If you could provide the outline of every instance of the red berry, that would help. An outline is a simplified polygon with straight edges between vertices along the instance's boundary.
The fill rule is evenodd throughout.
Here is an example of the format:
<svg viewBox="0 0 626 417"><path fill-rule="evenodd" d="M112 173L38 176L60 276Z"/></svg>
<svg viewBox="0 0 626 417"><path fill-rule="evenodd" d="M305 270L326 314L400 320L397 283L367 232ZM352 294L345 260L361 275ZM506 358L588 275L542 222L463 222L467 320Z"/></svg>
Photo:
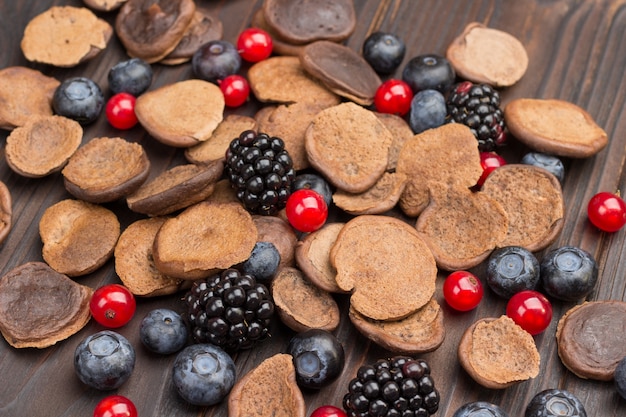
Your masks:
<svg viewBox="0 0 626 417"><path fill-rule="evenodd" d="M128 323L132 318L136 309L136 301L133 294L124 286L119 284L107 284L95 290L90 300L90 310L93 317L100 324L108 328L118 328Z"/></svg>
<svg viewBox="0 0 626 417"><path fill-rule="evenodd" d="M589 202L587 210L589 219L593 225L603 231L610 232L615 232L621 229L626 223L626 202L617 194L613 194L609 192L600 192L592 197Z"/></svg>
<svg viewBox="0 0 626 417"><path fill-rule="evenodd" d="M484 292L482 284L478 278L472 273L465 271L454 271L445 280L443 286L443 294L446 301L453 309L460 311L468 311L476 308L482 299Z"/></svg>
<svg viewBox="0 0 626 417"><path fill-rule="evenodd" d="M490 173L497 168L507 164L504 158L494 152L480 152L480 161L483 172L477 182L477 186L482 186L484 182Z"/></svg>
<svg viewBox="0 0 626 417"><path fill-rule="evenodd" d="M345 411L337 407L329 405L324 405L314 410L310 417L347 417Z"/></svg>
<svg viewBox="0 0 626 417"><path fill-rule="evenodd" d="M237 40L237 49L242 59L253 63L261 61L267 58L271 55L273 48L273 42L271 36L264 30L256 28L247 28L241 32Z"/></svg>
<svg viewBox="0 0 626 417"><path fill-rule="evenodd" d="M544 331L549 325L551 321L553 313L551 304L547 298L542 294L533 290L524 290L515 294L509 299L506 309L506 315L514 321L521 327L532 335L538 334Z"/></svg>
<svg viewBox="0 0 626 417"><path fill-rule="evenodd" d="M250 90L248 81L244 77L234 74L217 81L224 96L225 105L229 107L238 107L244 104L248 98Z"/></svg>
<svg viewBox="0 0 626 417"><path fill-rule="evenodd" d="M303 232L311 232L316 230L323 226L327 218L328 212L328 207L323 197L318 193L310 189L299 189L291 194L288 198L286 204L286 215L289 222L296 230Z"/></svg>
<svg viewBox="0 0 626 417"><path fill-rule="evenodd" d="M138 415L137 409L131 400L121 395L111 395L102 399L96 406L94 410L93 417L137 417Z"/></svg>
<svg viewBox="0 0 626 417"><path fill-rule="evenodd" d="M411 102L413 98L413 93L409 85L404 81L396 79L389 79L381 84L376 91L374 99L374 104L378 112L383 113L396 114L400 116L406 115L409 111L411 106Z"/></svg>
<svg viewBox="0 0 626 417"><path fill-rule="evenodd" d="M122 92L114 95L107 102L105 109L107 119L112 126L118 129L125 130L134 127L138 122L135 112L136 97L128 93Z"/></svg>

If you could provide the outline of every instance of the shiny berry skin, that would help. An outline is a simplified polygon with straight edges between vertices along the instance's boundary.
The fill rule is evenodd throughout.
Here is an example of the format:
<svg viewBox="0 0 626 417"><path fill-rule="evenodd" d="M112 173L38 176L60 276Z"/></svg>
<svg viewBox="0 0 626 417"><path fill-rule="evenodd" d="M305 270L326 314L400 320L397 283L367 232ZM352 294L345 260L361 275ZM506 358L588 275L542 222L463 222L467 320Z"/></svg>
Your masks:
<svg viewBox="0 0 626 417"><path fill-rule="evenodd" d="M566 390L558 389L547 389L536 394L529 403L525 411L524 417L587 417L586 411L580 400L572 393Z"/></svg>
<svg viewBox="0 0 626 417"><path fill-rule="evenodd" d="M320 175L313 173L300 173L295 177L292 189L295 191L301 189L310 189L322 195L328 207L330 207L333 201L332 196L333 193L330 184Z"/></svg>
<svg viewBox="0 0 626 417"><path fill-rule="evenodd" d="M587 212L590 222L599 229L606 232L615 232L621 229L626 223L626 202L617 194L613 194L609 192L600 192L593 196L588 203Z"/></svg>
<svg viewBox="0 0 626 417"><path fill-rule="evenodd" d="M237 49L241 57L246 61L253 63L261 61L267 58L271 55L273 48L273 42L271 36L264 30L256 28L247 28L241 32L237 40Z"/></svg>
<svg viewBox="0 0 626 417"><path fill-rule="evenodd" d="M121 395L111 395L104 398L98 403L94 409L93 417L137 417L138 413L134 403L129 399Z"/></svg>
<svg viewBox="0 0 626 417"><path fill-rule="evenodd" d="M132 318L136 309L136 301L134 296L125 286L118 284L107 284L95 290L90 301L90 310L93 317L98 323L108 328L116 328L126 325Z"/></svg>
<svg viewBox="0 0 626 417"><path fill-rule="evenodd" d="M377 31L369 35L365 40L362 49L362 56L378 74L388 74L394 71L401 63L404 58L406 50L406 46L404 42L394 34Z"/></svg>
<svg viewBox="0 0 626 417"><path fill-rule="evenodd" d="M458 311L468 311L476 308L482 299L484 292L483 287L479 279L472 273L465 271L455 271L448 275L443 284L443 294L446 301L452 308Z"/></svg>
<svg viewBox="0 0 626 417"><path fill-rule="evenodd" d="M536 152L527 152L522 158L519 163L523 164L536 166L547 170L557 178L561 184L563 184L565 175L565 168L563 162L557 156Z"/></svg>
<svg viewBox="0 0 626 417"><path fill-rule="evenodd" d="M325 405L317 408L313 411L310 417L347 417L345 411L337 407L330 405Z"/></svg>
<svg viewBox="0 0 626 417"><path fill-rule="evenodd" d="M506 160L502 157L494 152L480 152L480 162L483 172L477 182L477 186L482 186L484 182L491 172L497 168L506 165Z"/></svg>
<svg viewBox="0 0 626 417"><path fill-rule="evenodd" d="M286 351L293 357L293 362L296 374L296 382L301 387L311 389L319 389L330 384L341 374L345 364L345 357L343 345L333 334L328 331L320 329L311 329L298 333L291 338Z"/></svg>
<svg viewBox="0 0 626 417"><path fill-rule="evenodd" d="M598 276L598 267L596 262L591 254L577 247L571 246L564 246L553 250L544 255L540 265L540 278L543 288L548 295L563 301L577 301L591 293L595 287Z"/></svg>
<svg viewBox="0 0 626 417"><path fill-rule="evenodd" d="M237 74L241 67L242 59L233 43L223 40L214 40L202 45L193 55L191 61L193 73L199 78L211 82L215 82L230 75Z"/></svg>
<svg viewBox="0 0 626 417"><path fill-rule="evenodd" d="M456 74L452 66L448 60L442 56L434 54L419 55L410 59L403 70L402 79L409 84L415 93L422 90L429 89L434 89L444 93L451 87L455 80Z"/></svg>
<svg viewBox="0 0 626 417"><path fill-rule="evenodd" d="M128 60L120 62L111 68L108 74L108 78L109 88L113 94L124 92L131 94L136 97L140 95L150 87L153 77L153 73L151 65L145 61L139 58L132 58Z"/></svg>
<svg viewBox="0 0 626 417"><path fill-rule="evenodd" d="M374 100L374 104L378 112L383 113L396 114L403 117L410 110L413 93L410 87L404 81L396 79L391 79L382 83L378 88L375 94Z"/></svg>
<svg viewBox="0 0 626 417"><path fill-rule="evenodd" d="M534 290L539 283L541 270L539 262L533 253L520 246L507 246L495 249L487 259L486 279L487 284L494 293L504 298L509 298L515 294L523 290Z"/></svg>
<svg viewBox="0 0 626 417"><path fill-rule="evenodd" d="M506 315L512 319L517 324L533 336L541 333L550 325L553 313L551 304L547 298L542 294L533 290L525 290L517 293L510 298L506 307Z"/></svg>
<svg viewBox="0 0 626 417"><path fill-rule="evenodd" d="M52 102L52 108L56 114L75 120L82 125L86 125L96 120L100 114L104 106L105 98L98 84L94 81L85 77L74 77L65 80L58 86L53 95Z"/></svg>
<svg viewBox="0 0 626 417"><path fill-rule="evenodd" d="M489 402L483 401L477 401L463 404L451 417L509 417L507 413L500 408L499 406Z"/></svg>
<svg viewBox="0 0 626 417"><path fill-rule="evenodd" d="M429 129L438 127L444 124L446 118L447 110L444 95L438 91L433 89L421 90L413 96L410 107L409 124L413 132L417 134Z"/></svg>
<svg viewBox="0 0 626 417"><path fill-rule="evenodd" d="M114 127L121 130L126 130L135 126L138 122L135 112L136 97L128 93L122 92L112 96L108 101L105 108L105 112L108 122Z"/></svg>
<svg viewBox="0 0 626 417"><path fill-rule="evenodd" d="M250 89L248 81L244 77L234 74L226 77L221 80L218 80L218 84L224 96L225 105L232 108L241 106L248 100Z"/></svg>
<svg viewBox="0 0 626 417"><path fill-rule="evenodd" d="M288 198L286 204L286 215L289 222L295 229L301 232L312 232L323 226L328 216L328 209L324 198L316 192L310 189L301 189L292 193Z"/></svg>

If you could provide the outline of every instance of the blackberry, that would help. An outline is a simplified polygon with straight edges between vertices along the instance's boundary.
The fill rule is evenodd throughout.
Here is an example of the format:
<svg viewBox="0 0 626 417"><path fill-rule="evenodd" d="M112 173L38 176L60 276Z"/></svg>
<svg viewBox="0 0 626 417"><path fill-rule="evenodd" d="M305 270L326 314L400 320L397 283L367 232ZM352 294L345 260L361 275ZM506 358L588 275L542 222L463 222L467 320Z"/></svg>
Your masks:
<svg viewBox="0 0 626 417"><path fill-rule="evenodd" d="M196 343L210 343L216 345L229 352L251 348L255 343L264 339L269 335L270 322L274 312L274 305L267 287L257 282L254 276L242 273L234 268L230 268L220 273L194 282L191 288L183 298L188 308L184 316L192 337Z"/></svg>
<svg viewBox="0 0 626 417"><path fill-rule="evenodd" d="M263 132L258 134L250 129L241 133L239 137L232 140L226 153L226 171L228 179L236 190L237 197L247 210L255 214L272 215L285 207L287 199L291 193L295 176L292 159L285 149L284 141L277 137L271 137Z"/></svg>
<svg viewBox="0 0 626 417"><path fill-rule="evenodd" d="M378 360L374 365L362 365L357 372L357 376L349 382L349 392L343 397L343 406L349 417L428 417L436 412L439 408L440 396L435 386L428 363L420 359L415 359L405 356L397 356L392 358Z"/></svg>
<svg viewBox="0 0 626 417"><path fill-rule="evenodd" d="M446 121L450 123L460 123L468 126L478 141L479 150L483 152L489 152L504 144L506 140L504 117L500 104L500 97L498 92L488 84L474 84L468 80L454 85L446 100L447 110Z"/></svg>

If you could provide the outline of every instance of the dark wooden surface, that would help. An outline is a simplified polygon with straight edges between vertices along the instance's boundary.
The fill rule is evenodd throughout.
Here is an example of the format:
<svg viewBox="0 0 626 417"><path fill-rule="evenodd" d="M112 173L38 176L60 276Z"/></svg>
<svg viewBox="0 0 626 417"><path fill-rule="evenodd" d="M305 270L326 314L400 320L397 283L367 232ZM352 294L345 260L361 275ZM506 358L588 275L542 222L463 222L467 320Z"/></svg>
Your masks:
<svg viewBox="0 0 626 417"><path fill-rule="evenodd" d="M625 186L624 164L626 137L626 90L622 83L626 66L626 1L622 0L490 0L355 0L359 24L347 44L357 51L368 34L377 29L394 32L404 38L408 48L405 61L421 53L444 53L447 45L469 21L478 21L513 34L526 46L530 60L528 71L520 82L502 93L504 103L518 97L567 99L586 109L609 134L609 146L594 157L583 160L565 160L567 170L564 191L566 202L566 223L562 234L552 246L576 245L592 253L599 264L600 276L596 291L588 298L594 300L626 300L626 273L624 233L602 234L587 223L586 203L597 191L614 191ZM446 307L441 294L441 276L436 295L444 307L447 336L439 350L421 356L430 362L441 397L439 416L450 416L462 403L481 399L498 404L513 417L521 417L526 404L535 393L548 388L566 388L579 396L591 416L626 416L626 403L614 391L612 383L581 380L565 369L559 359L554 335L557 320L573 303L554 303L555 318L545 334L534 337L542 357L539 377L504 390L485 390L472 381L457 363L456 348L462 332L477 318L503 315L505 302L487 291L483 303L474 311L459 315ZM90 416L96 403L111 392L99 392L82 385L73 372L73 351L82 338L102 329L92 321L79 333L48 349L13 349L0 337L0 416ZM141 345L137 333L141 317L155 307L168 307L180 310L179 296L140 299L134 321L118 331L130 339L137 351L136 367L129 381L116 391L134 400L141 416L227 416L226 404L205 408L187 405L175 392L170 379L173 356L150 355ZM28 180L12 172L1 157L0 178L10 188L13 197L14 227L0 251L0 270L2 274L25 262L42 260L38 223L45 208L70 196L63 187L60 175ZM115 36L105 52L92 61L67 70L26 62L19 45L26 22L53 5L81 5L80 0L1 0L0 5L0 68L16 65L30 66L61 80L76 75L93 77L108 95L106 76L111 66L127 57ZM346 318L346 298L337 297L343 312L342 322L336 333L344 345L347 356L344 372L332 385L317 392L305 392L308 413L322 404L340 405L348 383L360 365L390 354L359 335ZM182 152L158 143L138 127L126 132L114 131L102 116L85 130L84 141L97 136L121 136L144 145L152 161L152 177L169 167L185 162ZM263 2L259 0L197 0L199 4L218 13L224 24L224 39L233 42ZM240 376L274 353L284 351L292 332L275 322L272 339L250 351L239 353L235 359ZM190 64L171 67L155 65L153 88L192 77ZM77 280L94 288L118 280L111 260L101 269ZM123 228L137 218L120 202L106 205L119 215ZM526 149L514 142L503 152L509 162L517 162ZM259 106L253 101L236 112L251 115ZM115 13L98 13L112 23ZM8 132L0 132L1 150Z"/></svg>

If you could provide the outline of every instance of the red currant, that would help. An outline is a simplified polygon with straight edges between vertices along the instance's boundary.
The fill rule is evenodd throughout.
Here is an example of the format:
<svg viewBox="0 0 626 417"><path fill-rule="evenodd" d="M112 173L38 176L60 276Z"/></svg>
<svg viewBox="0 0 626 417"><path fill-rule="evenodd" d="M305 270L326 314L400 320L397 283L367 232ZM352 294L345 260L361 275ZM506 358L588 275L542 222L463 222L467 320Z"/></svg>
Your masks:
<svg viewBox="0 0 626 417"><path fill-rule="evenodd" d="M345 411L337 407L330 405L321 406L314 410L310 417L347 417Z"/></svg>
<svg viewBox="0 0 626 417"><path fill-rule="evenodd" d="M111 395L102 399L96 406L94 410L93 417L137 417L138 413L134 403L129 399L121 395Z"/></svg>
<svg viewBox="0 0 626 417"><path fill-rule="evenodd" d="M460 311L468 311L476 308L482 299L484 292L482 284L478 278L472 273L465 271L455 271L448 275L443 284L443 294L446 301L453 309Z"/></svg>
<svg viewBox="0 0 626 417"><path fill-rule="evenodd" d="M105 109L107 119L112 126L118 129L125 130L134 127L138 122L135 112L136 97L128 93L122 92L114 95L107 102Z"/></svg>
<svg viewBox="0 0 626 417"><path fill-rule="evenodd" d="M378 112L383 113L396 114L400 116L406 115L409 111L411 106L411 102L413 98L413 93L409 85L404 81L396 79L389 79L381 84L376 91L374 99L374 104Z"/></svg>
<svg viewBox="0 0 626 417"><path fill-rule="evenodd" d="M506 163L505 159L499 155L493 152L480 152L480 162L483 172L477 182L477 186L482 186L484 182L490 173L497 168L507 164Z"/></svg>
<svg viewBox="0 0 626 417"><path fill-rule="evenodd" d="M118 284L109 284L96 289L93 294L90 301L90 310L93 317L97 322L106 327L111 328L116 328L126 325L132 318L136 309L136 301L134 296L125 286Z"/></svg>
<svg viewBox="0 0 626 417"><path fill-rule="evenodd" d="M609 192L600 192L592 197L589 202L587 210L589 219L593 225L603 231L610 232L615 232L621 229L626 223L626 202L617 194L613 194Z"/></svg>
<svg viewBox="0 0 626 417"><path fill-rule="evenodd" d="M289 222L296 230L303 232L311 232L316 230L323 226L327 218L328 212L328 207L323 197L318 193L310 189L299 189L292 193L288 198L286 204L286 215Z"/></svg>
<svg viewBox="0 0 626 417"><path fill-rule="evenodd" d="M532 335L538 334L544 331L550 324L553 313L551 304L547 298L542 294L533 290L524 290L515 294L509 299L506 309L506 315L514 321L521 327Z"/></svg>
<svg viewBox="0 0 626 417"><path fill-rule="evenodd" d="M237 40L237 49L242 59L253 63L261 61L267 58L271 55L273 48L273 42L271 36L264 30L256 28L247 28L241 32Z"/></svg>
<svg viewBox="0 0 626 417"><path fill-rule="evenodd" d="M226 77L218 81L219 86L224 96L225 105L229 107L238 107L244 104L247 100L249 95L250 89L248 81L242 76L235 74Z"/></svg>

